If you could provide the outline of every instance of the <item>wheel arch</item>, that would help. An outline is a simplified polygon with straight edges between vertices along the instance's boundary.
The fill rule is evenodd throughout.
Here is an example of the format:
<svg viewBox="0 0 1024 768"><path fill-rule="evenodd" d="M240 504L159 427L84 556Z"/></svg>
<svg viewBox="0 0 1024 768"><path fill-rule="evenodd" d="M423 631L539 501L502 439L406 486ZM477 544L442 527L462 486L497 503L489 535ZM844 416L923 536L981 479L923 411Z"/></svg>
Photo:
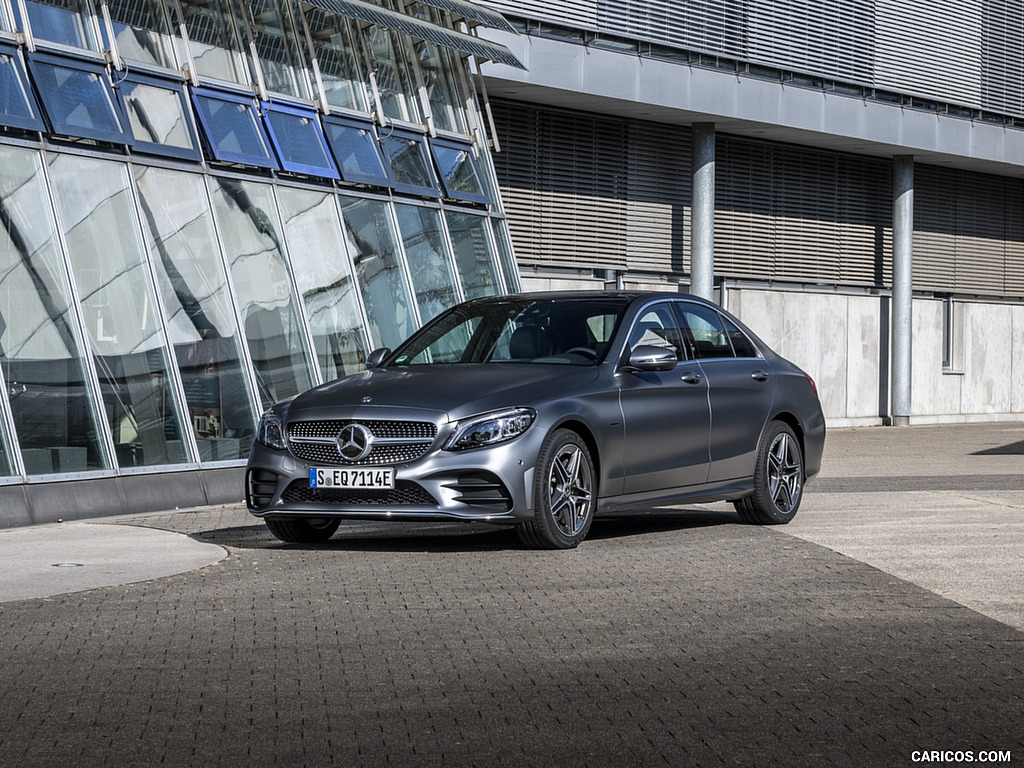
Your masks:
<svg viewBox="0 0 1024 768"><path fill-rule="evenodd" d="M764 429L767 429L773 421L778 421L783 423L790 427L796 436L799 443L802 456L806 456L806 452L805 435L799 419L794 414L789 411L780 411L770 418L765 424Z"/></svg>
<svg viewBox="0 0 1024 768"><path fill-rule="evenodd" d="M591 428L583 421L573 417L569 417L554 425L551 430L566 429L573 431L584 441L590 453L594 468L595 495L599 495L602 466L602 462L597 441Z"/></svg>

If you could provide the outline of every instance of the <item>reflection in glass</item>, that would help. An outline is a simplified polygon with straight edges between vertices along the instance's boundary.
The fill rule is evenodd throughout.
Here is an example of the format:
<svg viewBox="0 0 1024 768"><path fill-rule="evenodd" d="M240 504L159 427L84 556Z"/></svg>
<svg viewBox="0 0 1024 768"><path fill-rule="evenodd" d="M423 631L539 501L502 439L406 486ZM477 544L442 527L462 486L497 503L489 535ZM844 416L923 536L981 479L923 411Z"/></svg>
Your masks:
<svg viewBox="0 0 1024 768"><path fill-rule="evenodd" d="M42 2L27 0L25 4L33 37L37 39L88 50L99 50L92 19L86 0L49 0ZM21 17L20 3L14 1L13 5L19 21ZM19 22L19 28L24 28L24 24Z"/></svg>
<svg viewBox="0 0 1024 768"><path fill-rule="evenodd" d="M36 56L31 62L32 73L48 117L56 132L69 135L113 141L123 140L123 128L113 94L103 67L95 63L77 62L64 57L48 56Z"/></svg>
<svg viewBox="0 0 1024 768"><path fill-rule="evenodd" d="M349 21L342 16L327 13L301 4L314 44L315 53L328 106L365 112L369 111L365 87L360 73L352 31Z"/></svg>
<svg viewBox="0 0 1024 768"><path fill-rule="evenodd" d="M488 223L487 217L475 215L455 210L447 210L446 216L455 256L455 262L464 293L467 299L500 293L500 284L486 230Z"/></svg>
<svg viewBox="0 0 1024 768"><path fill-rule="evenodd" d="M170 88L166 88L147 82L126 80L119 85L133 135L135 140L168 148L198 153L194 135L189 125L180 91Z"/></svg>
<svg viewBox="0 0 1024 768"><path fill-rule="evenodd" d="M350 262L344 250L344 242L335 196L331 193L281 187L279 194L296 282L303 300L323 378L328 381L362 370L367 351L364 330Z"/></svg>
<svg viewBox="0 0 1024 768"><path fill-rule="evenodd" d="M290 171L338 179L338 174L333 166L316 115L313 111L299 108L274 105L265 111L265 118L269 128L270 137L274 145L283 168Z"/></svg>
<svg viewBox="0 0 1024 768"><path fill-rule="evenodd" d="M251 19L258 20L254 27L255 39L254 45L266 87L269 91L304 99L310 99L310 86L306 76L304 65L298 54L301 49L293 18L289 9L282 7L281 0L249 0L245 4Z"/></svg>
<svg viewBox="0 0 1024 768"><path fill-rule="evenodd" d="M503 219L491 218L492 229L499 257L499 262L505 284L505 291L509 293L519 292L520 288L518 268L513 253L507 225Z"/></svg>
<svg viewBox="0 0 1024 768"><path fill-rule="evenodd" d="M57 244L57 236L38 152L0 145L0 293L0 360L26 473L33 475L107 468L100 445L89 380L82 354L83 345L73 311L65 268Z"/></svg>
<svg viewBox="0 0 1024 768"><path fill-rule="evenodd" d="M386 186L391 186L390 173L385 165L373 125L368 122L330 117L324 120L324 132L339 168L342 177L345 181Z"/></svg>
<svg viewBox="0 0 1024 768"><path fill-rule="evenodd" d="M123 59L170 69L176 68L172 50L171 36L166 15L160 3L155 0L108 0L107 4L110 13L118 54Z"/></svg>
<svg viewBox="0 0 1024 768"><path fill-rule="evenodd" d="M0 48L0 125L6 125L37 130L43 129L40 117L36 112L34 101L26 87L21 65L17 58L16 48L4 46Z"/></svg>
<svg viewBox="0 0 1024 768"><path fill-rule="evenodd" d="M240 341L202 176L141 167L135 171L143 220L176 361L181 376L190 423L203 461L244 459L252 443L256 415L242 369Z"/></svg>
<svg viewBox="0 0 1024 768"><path fill-rule="evenodd" d="M306 390L313 384L305 352L306 346L285 257L281 229L270 185L221 178L215 181L214 202L237 301L241 312L244 334L254 369L262 408Z"/></svg>
<svg viewBox="0 0 1024 768"><path fill-rule="evenodd" d="M250 79L243 58L234 20L226 0L182 0L181 5L184 12L184 22L188 36L190 51L199 77L244 84L248 84Z"/></svg>
<svg viewBox="0 0 1024 768"><path fill-rule="evenodd" d="M120 467L146 466L183 463L187 458L162 327L155 308L155 297L137 228L137 220L124 164L71 155L53 153L49 158L50 179L100 383L106 414Z"/></svg>
<svg viewBox="0 0 1024 768"><path fill-rule="evenodd" d="M381 136L381 144L391 166L397 190L438 197L437 184L428 155L424 136L410 131L395 130Z"/></svg>
<svg viewBox="0 0 1024 768"><path fill-rule="evenodd" d="M192 95L198 111L198 116L208 143L216 159L229 162L240 162L276 168L276 162L271 157L271 151L257 120L254 102L246 97L224 94L193 88Z"/></svg>
<svg viewBox="0 0 1024 768"><path fill-rule="evenodd" d="M439 170L443 187L447 197L474 202L490 202L483 188L479 171L472 153L472 146L466 143L434 138L431 142L431 148Z"/></svg>
<svg viewBox="0 0 1024 768"><path fill-rule="evenodd" d="M442 311L457 303L454 274L445 244L439 210L420 206L400 204L396 206L398 223L422 324L427 322Z"/></svg>
<svg viewBox="0 0 1024 768"><path fill-rule="evenodd" d="M376 347L388 346L393 348L410 335L417 325L412 308L410 293L402 269L398 248L389 213L388 203L380 200L340 197L348 251L352 256L365 305L372 345Z"/></svg>

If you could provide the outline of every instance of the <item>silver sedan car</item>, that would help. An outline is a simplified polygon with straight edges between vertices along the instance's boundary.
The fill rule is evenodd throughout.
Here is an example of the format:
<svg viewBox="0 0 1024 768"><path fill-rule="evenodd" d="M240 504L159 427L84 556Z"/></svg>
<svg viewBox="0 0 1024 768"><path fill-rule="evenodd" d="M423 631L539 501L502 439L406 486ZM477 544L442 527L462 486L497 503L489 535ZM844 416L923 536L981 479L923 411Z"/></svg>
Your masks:
<svg viewBox="0 0 1024 768"><path fill-rule="evenodd" d="M278 539L288 542L318 542L332 537L342 519L467 521L514 525L523 543L536 548L573 548L585 539L595 516L621 510L721 500L732 501L743 522L780 525L794 518L807 481L819 471L825 435L825 421L812 378L772 351L736 319L710 302L677 293L567 292L512 295L469 301L442 313L393 351L384 348L369 355L366 371L322 385L272 407L262 417L246 470L246 503Z"/></svg>

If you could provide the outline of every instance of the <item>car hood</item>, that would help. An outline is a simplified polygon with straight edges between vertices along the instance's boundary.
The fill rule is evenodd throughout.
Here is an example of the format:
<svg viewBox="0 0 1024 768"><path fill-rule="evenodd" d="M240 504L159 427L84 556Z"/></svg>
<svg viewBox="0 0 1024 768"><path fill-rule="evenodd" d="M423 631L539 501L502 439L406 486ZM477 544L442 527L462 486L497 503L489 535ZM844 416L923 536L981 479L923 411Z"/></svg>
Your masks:
<svg viewBox="0 0 1024 768"><path fill-rule="evenodd" d="M557 365L507 364L489 364L418 366L414 368L381 368L368 370L314 388L293 399L288 406L288 420L379 416L380 408L441 412L451 420L505 407L534 406L558 393L583 387L598 378L599 368Z"/></svg>

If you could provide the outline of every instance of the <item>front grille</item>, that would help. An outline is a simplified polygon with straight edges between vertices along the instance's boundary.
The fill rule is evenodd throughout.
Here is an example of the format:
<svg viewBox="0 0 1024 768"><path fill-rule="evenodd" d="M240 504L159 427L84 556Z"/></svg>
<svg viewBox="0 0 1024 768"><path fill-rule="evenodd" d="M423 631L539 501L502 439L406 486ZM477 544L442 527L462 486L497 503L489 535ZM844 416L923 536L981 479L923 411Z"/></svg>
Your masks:
<svg viewBox="0 0 1024 768"><path fill-rule="evenodd" d="M430 422L370 420L360 421L350 420L326 420L289 423L288 432L291 452L298 458L309 463L319 465L343 465L349 463L339 453L333 441L346 425L360 423L372 433L374 440L373 451L358 464L383 465L403 464L417 460L428 452L437 432L436 425Z"/></svg>
<svg viewBox="0 0 1024 768"><path fill-rule="evenodd" d="M437 506L437 502L426 490L417 484L409 481L397 481L394 490L369 490L326 488L309 488L307 480L296 480L290 484L282 495L282 501L289 503L356 505L392 506L397 507L419 505Z"/></svg>

